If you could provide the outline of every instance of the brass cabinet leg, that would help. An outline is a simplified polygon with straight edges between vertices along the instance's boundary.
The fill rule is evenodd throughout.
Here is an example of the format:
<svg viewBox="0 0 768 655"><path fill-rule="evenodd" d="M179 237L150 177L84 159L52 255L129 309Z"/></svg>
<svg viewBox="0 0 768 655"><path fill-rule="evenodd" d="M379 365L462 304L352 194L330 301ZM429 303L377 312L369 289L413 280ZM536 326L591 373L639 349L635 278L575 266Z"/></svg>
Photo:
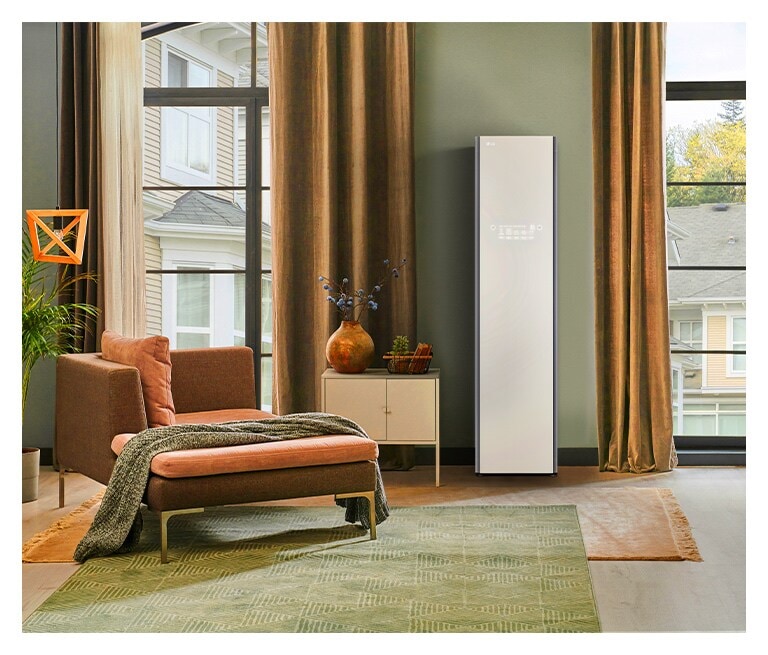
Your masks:
<svg viewBox="0 0 768 655"><path fill-rule="evenodd" d="M159 512L161 528L161 563L168 563L167 551L168 549L167 536L167 524L169 519L175 515L195 513L199 513L204 511L204 508L193 508L189 509L185 509L164 511Z"/></svg>
<svg viewBox="0 0 768 655"><path fill-rule="evenodd" d="M335 498L339 499L363 497L367 499L369 504L370 537L371 541L377 539L376 532L375 494L374 490L367 492L358 492L342 494L336 494Z"/></svg>

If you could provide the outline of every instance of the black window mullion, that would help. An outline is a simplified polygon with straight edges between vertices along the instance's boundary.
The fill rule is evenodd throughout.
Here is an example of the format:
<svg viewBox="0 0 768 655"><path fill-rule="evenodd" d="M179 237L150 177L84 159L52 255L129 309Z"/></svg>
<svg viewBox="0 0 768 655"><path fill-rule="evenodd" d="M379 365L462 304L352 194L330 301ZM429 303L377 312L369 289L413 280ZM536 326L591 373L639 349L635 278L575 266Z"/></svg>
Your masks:
<svg viewBox="0 0 768 655"><path fill-rule="evenodd" d="M255 98L261 101L264 105L268 104L268 89L264 88L238 87L149 87L144 89L144 106L180 106L207 107L226 106L243 106Z"/></svg>
<svg viewBox="0 0 768 655"><path fill-rule="evenodd" d="M255 374L257 407L261 408L262 392L261 367L262 348L261 319L262 233L261 185L256 183L256 174L261 172L261 166L248 166L246 170L246 269L246 310L245 314L246 332L246 343L253 351ZM258 99L252 99L248 104L246 110L246 162L261 162L261 142L259 131L261 106Z"/></svg>
<svg viewBox="0 0 768 655"><path fill-rule="evenodd" d="M683 354L687 355L698 354L747 354L746 350L736 350L714 349L671 349L671 354Z"/></svg>
<svg viewBox="0 0 768 655"><path fill-rule="evenodd" d="M674 101L717 100L746 100L746 81L679 81L679 82L666 82L666 101Z"/></svg>
<svg viewBox="0 0 768 655"><path fill-rule="evenodd" d="M246 191L246 187L242 185L220 186L180 185L159 185L151 186L143 186L143 190L148 191L186 191L190 190L205 191Z"/></svg>

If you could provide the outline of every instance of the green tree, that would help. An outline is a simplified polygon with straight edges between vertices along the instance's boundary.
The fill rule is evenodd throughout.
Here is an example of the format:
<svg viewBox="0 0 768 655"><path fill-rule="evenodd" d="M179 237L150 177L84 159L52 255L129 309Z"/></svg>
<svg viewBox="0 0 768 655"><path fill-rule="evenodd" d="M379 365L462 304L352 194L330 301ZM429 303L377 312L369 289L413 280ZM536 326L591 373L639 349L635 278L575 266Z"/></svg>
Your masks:
<svg viewBox="0 0 768 655"><path fill-rule="evenodd" d="M737 101L726 101L721 104L722 112L717 114L719 119L695 124L693 128L687 129L677 126L668 131L666 141L667 181L684 182L730 182L746 180L746 123L743 106ZM667 193L669 206L688 206L709 203L741 203L746 201L745 186L670 186Z"/></svg>
<svg viewBox="0 0 768 655"><path fill-rule="evenodd" d="M726 100L721 103L722 113L718 113L718 117L726 124L735 124L744 120L744 107L742 102L737 100Z"/></svg>

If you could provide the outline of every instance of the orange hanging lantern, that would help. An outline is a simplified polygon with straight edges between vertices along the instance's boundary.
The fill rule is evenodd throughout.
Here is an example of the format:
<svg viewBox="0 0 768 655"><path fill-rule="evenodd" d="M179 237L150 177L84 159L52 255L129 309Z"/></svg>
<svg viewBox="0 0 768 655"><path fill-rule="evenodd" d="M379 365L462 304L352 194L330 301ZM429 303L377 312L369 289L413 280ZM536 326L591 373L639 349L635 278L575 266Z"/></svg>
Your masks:
<svg viewBox="0 0 768 655"><path fill-rule="evenodd" d="M26 213L34 259L38 261L44 261L65 264L71 263L78 265L82 263L88 214L88 210L84 209L58 210L27 210ZM71 218L73 219L60 229L49 226L44 219L53 217ZM75 229L75 239L74 250L66 242L66 236ZM38 229L50 239L42 245Z"/></svg>

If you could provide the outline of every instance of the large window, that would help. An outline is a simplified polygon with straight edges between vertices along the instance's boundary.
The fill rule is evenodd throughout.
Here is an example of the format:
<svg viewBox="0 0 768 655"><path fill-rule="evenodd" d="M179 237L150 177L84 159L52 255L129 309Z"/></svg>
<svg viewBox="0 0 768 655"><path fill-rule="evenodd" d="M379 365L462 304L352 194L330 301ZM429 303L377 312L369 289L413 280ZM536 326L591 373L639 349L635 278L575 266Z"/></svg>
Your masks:
<svg viewBox="0 0 768 655"><path fill-rule="evenodd" d="M670 332L675 440L679 449L708 442L714 447L746 447L746 131L747 127L745 25L741 23L669 23L667 31L667 99L665 108Z"/></svg>
<svg viewBox="0 0 768 655"><path fill-rule="evenodd" d="M269 211L269 132L267 34L265 23L233 23L146 24L143 29L145 76L144 113L144 216L147 271L147 313L148 333L168 335L173 348L248 345L254 350L258 400L264 409L271 409L271 279L271 231Z"/></svg>

